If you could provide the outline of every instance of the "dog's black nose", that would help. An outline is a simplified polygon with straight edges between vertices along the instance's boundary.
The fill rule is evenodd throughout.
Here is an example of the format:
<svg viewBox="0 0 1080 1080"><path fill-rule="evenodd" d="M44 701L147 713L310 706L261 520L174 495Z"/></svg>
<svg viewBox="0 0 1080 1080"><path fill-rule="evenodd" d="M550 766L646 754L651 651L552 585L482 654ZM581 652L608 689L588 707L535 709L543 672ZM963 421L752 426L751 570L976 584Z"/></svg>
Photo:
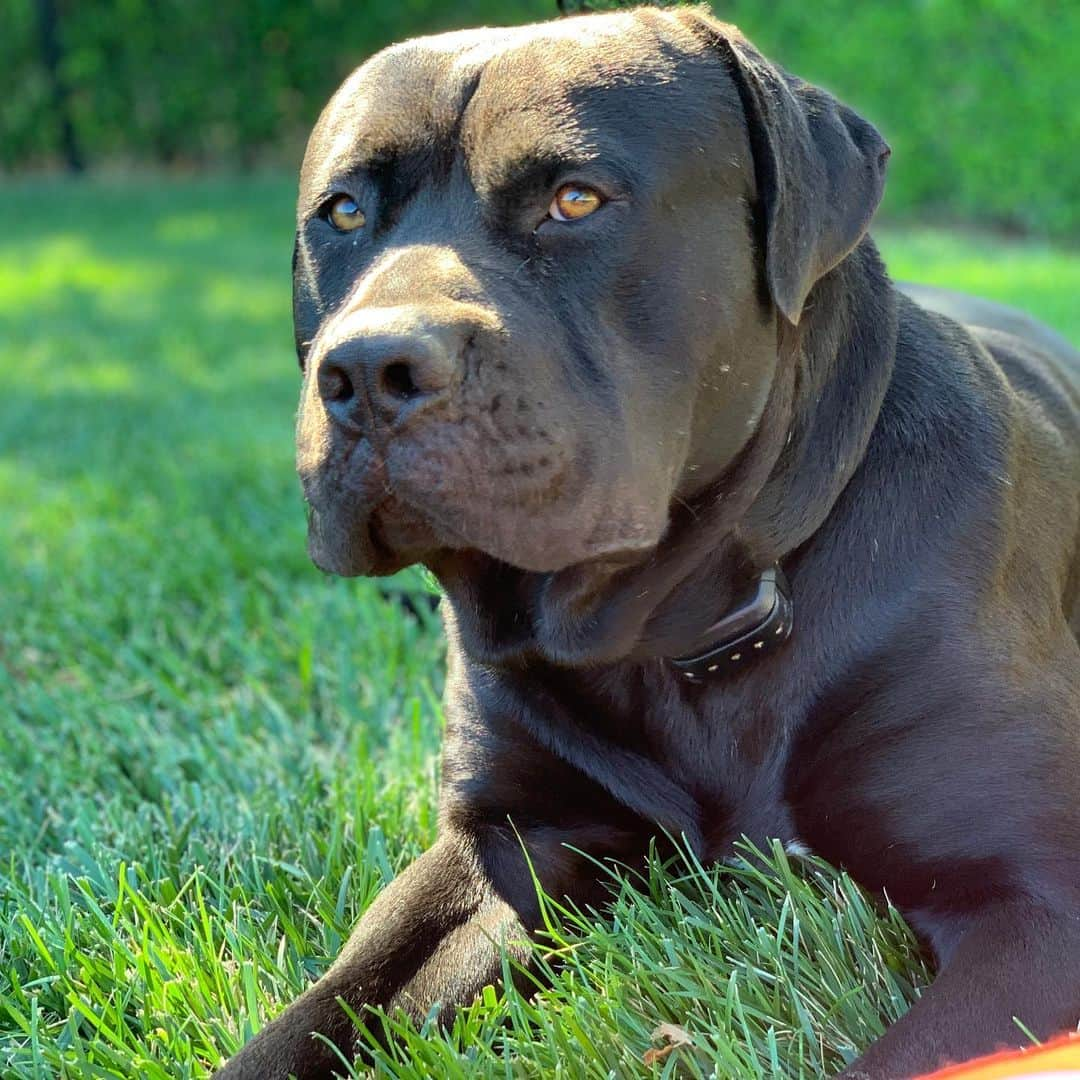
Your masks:
<svg viewBox="0 0 1080 1080"><path fill-rule="evenodd" d="M371 309L350 315L336 341L322 356L317 373L319 393L329 414L341 423L361 427L369 416L376 423L390 425L419 410L442 399L455 379L464 338L461 328L451 323L442 324L410 309Z"/></svg>

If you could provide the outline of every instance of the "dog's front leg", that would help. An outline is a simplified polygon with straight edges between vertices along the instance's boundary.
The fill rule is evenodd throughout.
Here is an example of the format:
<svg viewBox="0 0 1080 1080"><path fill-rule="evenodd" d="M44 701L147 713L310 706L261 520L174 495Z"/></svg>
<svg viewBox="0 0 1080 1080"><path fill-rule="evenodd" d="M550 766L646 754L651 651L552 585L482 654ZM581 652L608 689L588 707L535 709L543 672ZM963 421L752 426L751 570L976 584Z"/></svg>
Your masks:
<svg viewBox="0 0 1080 1080"><path fill-rule="evenodd" d="M340 1057L316 1032L328 1039L352 1061L357 1029L337 999L342 999L358 1015L367 1005L403 1008L416 1019L422 1019L437 1002L447 1017L456 1005L470 1001L487 984L498 980L501 970L499 942L520 953L529 928L537 925L539 911L527 863L514 835L505 829L485 828L474 834L451 830L394 881L372 902L341 954L325 975L235 1055L217 1075L223 1080L313 1080L327 1078L342 1067Z"/></svg>
<svg viewBox="0 0 1080 1080"><path fill-rule="evenodd" d="M845 1080L908 1080L951 1062L959 1062L1000 1048L1025 1045L1024 1028L1041 1039L1075 1027L1080 1019L1080 913L1050 910L1034 903L1004 904L971 917L956 932L939 976L916 1004L840 1076Z"/></svg>

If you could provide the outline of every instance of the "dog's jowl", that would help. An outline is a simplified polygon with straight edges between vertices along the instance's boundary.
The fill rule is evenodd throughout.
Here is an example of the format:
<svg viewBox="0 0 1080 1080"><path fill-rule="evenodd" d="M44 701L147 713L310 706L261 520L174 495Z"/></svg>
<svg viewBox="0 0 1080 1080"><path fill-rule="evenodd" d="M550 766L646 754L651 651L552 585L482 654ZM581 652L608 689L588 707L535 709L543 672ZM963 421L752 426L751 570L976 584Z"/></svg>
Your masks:
<svg viewBox="0 0 1080 1080"><path fill-rule="evenodd" d="M341 1060L315 1031L351 1055L356 1031L338 1001L450 1015L502 972L497 942L522 943L540 922L530 866L550 894L598 906L605 896L593 858L639 865L653 836L682 836L704 860L723 858L739 836L804 843L898 905L933 952L940 972L930 990L844 1075L896 1079L1003 1045L1056 1032L1080 1021L1080 358L1047 329L986 303L922 289L917 303L892 285L866 231L882 194L890 148L870 122L765 60L737 31L696 10L638 9L510 30L476 30L409 42L380 53L348 79L317 122L302 169L295 254L295 327L303 379L297 441L314 562L335 574L380 574L424 562L444 587L449 666L439 841L375 901L333 967L224 1067L227 1078L329 1077Z"/></svg>

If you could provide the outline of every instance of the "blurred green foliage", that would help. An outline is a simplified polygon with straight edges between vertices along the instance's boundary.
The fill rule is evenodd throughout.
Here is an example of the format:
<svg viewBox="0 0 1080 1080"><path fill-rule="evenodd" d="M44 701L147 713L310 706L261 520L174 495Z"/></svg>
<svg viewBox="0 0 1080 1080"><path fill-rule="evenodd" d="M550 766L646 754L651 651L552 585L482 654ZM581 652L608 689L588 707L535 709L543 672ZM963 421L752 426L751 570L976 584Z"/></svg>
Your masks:
<svg viewBox="0 0 1080 1080"><path fill-rule="evenodd" d="M57 70L78 142L90 164L145 162L184 166L246 167L263 163L294 165L320 106L342 77L372 51L395 39L459 26L527 21L556 15L556 0L248 0L240 5L213 0L3 0L0 67L12 84L0 98L0 169L58 163L62 146L56 90L43 57L40 25L52 15L60 52ZM714 0L718 16L738 24L770 56L794 72L827 86L878 124L895 148L886 207L895 215L915 213L1030 229L1061 237L1080 234L1080 92L1080 4L1072 0Z"/></svg>

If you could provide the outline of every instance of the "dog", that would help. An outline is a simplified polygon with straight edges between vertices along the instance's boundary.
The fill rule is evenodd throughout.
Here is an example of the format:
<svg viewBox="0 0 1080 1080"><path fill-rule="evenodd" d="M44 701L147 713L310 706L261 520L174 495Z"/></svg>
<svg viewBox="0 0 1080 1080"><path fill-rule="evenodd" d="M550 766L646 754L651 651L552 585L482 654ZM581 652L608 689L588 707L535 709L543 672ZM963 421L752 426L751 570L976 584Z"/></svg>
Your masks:
<svg viewBox="0 0 1080 1080"><path fill-rule="evenodd" d="M738 837L803 844L897 904L937 959L938 977L910 1011L841 1075L876 1080L904 1077L1026 1039L1014 1016L1038 1037L1078 1024L1080 1004L1080 357L1050 331L982 301L924 291L919 305L892 285L867 230L881 197L890 150L876 128L829 95L770 64L736 29L698 9L635 8L519 28L454 32L381 51L348 78L317 121L302 166L294 263L294 318L303 379L296 440L314 563L335 575L382 575L422 562L442 583L449 652L439 839L376 899L331 969L223 1067L228 1080L326 1077L355 1050L355 1026L338 1001L448 1017L501 975L499 943L522 963L541 917L532 872L550 895L599 906L607 895L594 859L639 865L653 836L681 837L704 861L727 858Z"/></svg>

